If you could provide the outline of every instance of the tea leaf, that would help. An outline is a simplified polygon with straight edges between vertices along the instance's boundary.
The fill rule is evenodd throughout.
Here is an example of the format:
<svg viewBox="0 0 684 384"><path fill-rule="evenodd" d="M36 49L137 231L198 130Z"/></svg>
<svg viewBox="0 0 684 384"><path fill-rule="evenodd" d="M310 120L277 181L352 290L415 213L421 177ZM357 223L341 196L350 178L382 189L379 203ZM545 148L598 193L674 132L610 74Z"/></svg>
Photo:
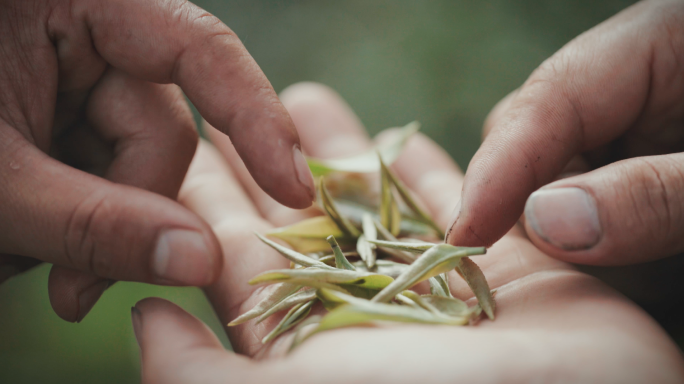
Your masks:
<svg viewBox="0 0 684 384"><path fill-rule="evenodd" d="M355 303L361 301L369 301L354 296L345 294L338 291L328 289L324 288L321 288L316 291L316 297L322 302L324 306L327 310L331 310L341 305L346 304Z"/></svg>
<svg viewBox="0 0 684 384"><path fill-rule="evenodd" d="M437 308L433 306L430 302L423 300L421 296L414 292L409 290L405 290L400 294L396 296L402 295L408 298L414 302L420 307L432 313L437 314L442 314Z"/></svg>
<svg viewBox="0 0 684 384"><path fill-rule="evenodd" d="M389 248L383 248L383 251L399 259L408 263L412 263L416 258L416 256L410 253L403 251L393 249ZM374 223L380 235L387 241L398 242L397 238L393 235L378 221L374 219Z"/></svg>
<svg viewBox="0 0 684 384"><path fill-rule="evenodd" d="M359 230L352 224L349 221L346 217L340 214L334 201L327 190L325 186L324 178L322 176L319 180L319 189L321 197L321 202L325 212L345 235L349 237L357 238L360 234Z"/></svg>
<svg viewBox="0 0 684 384"><path fill-rule="evenodd" d="M338 159L320 159L308 158L307 161L312 173L314 177L323 176L335 171L366 173L375 172L381 169L378 160L377 153L380 153L384 161L389 164L393 163L402 151L405 144L409 137L419 130L420 126L419 122L411 122L400 130L399 134L395 135L388 140L379 144L373 149L358 155L346 158Z"/></svg>
<svg viewBox="0 0 684 384"><path fill-rule="evenodd" d="M333 251L335 258L335 263L337 268L340 269L355 271L356 269L346 258L335 239L334 236L328 236L327 240Z"/></svg>
<svg viewBox="0 0 684 384"><path fill-rule="evenodd" d="M447 297L431 295L422 295L421 299L444 314L457 317L467 317L471 315L472 310L468 307L466 303L458 299L451 297Z"/></svg>
<svg viewBox="0 0 684 384"><path fill-rule="evenodd" d="M251 309L238 317L229 323L228 326L235 326L243 323L261 315L293 293L299 290L302 286L293 284L283 283L280 284L256 305Z"/></svg>
<svg viewBox="0 0 684 384"><path fill-rule="evenodd" d="M309 253L323 251L329 251L329 245L325 239L331 235L335 236L339 243L346 245L355 243L355 238L347 238L344 234L328 216L319 216L304 220L289 226L278 228L266 233L267 236L274 237L285 241L296 250L301 253Z"/></svg>
<svg viewBox="0 0 684 384"><path fill-rule="evenodd" d="M458 270L475 295L480 305L490 320L494 320L495 316L494 315L496 305L491 291L490 291L488 283L480 268L473 261L466 257L460 260L457 266Z"/></svg>
<svg viewBox="0 0 684 384"><path fill-rule="evenodd" d="M256 232L256 236L263 242L277 251L293 263L308 267L329 268L333 268L323 263L313 259L302 254L280 245L272 241L257 233Z"/></svg>
<svg viewBox="0 0 684 384"><path fill-rule="evenodd" d="M298 304L308 301L316 297L316 289L312 288L309 288L292 294L272 307L264 313L257 319L256 324L260 323L275 313Z"/></svg>
<svg viewBox="0 0 684 384"><path fill-rule="evenodd" d="M454 317L435 314L422 309L405 306L365 301L352 304L341 305L326 315L320 322L316 332L319 332L343 327L380 321L385 321L409 323L436 324L449 325L463 325L467 323L469 319L464 317Z"/></svg>
<svg viewBox="0 0 684 384"><path fill-rule="evenodd" d="M383 275L358 271L354 271L339 269L330 269L306 268L304 269L288 269L268 271L257 276L248 282L253 285L265 283L270 284L277 282L287 282L293 284L299 284L311 287L324 288L339 289L338 285L347 285L377 290L382 289L389 285L393 280L391 277Z"/></svg>
<svg viewBox="0 0 684 384"><path fill-rule="evenodd" d="M401 215L396 201L394 198L391 186L392 186L391 181L387 173L387 169L383 164L381 171L381 187L380 220L381 224L393 235L395 236L399 234L401 229ZM383 163L378 154L379 160L381 164Z"/></svg>
<svg viewBox="0 0 684 384"><path fill-rule="evenodd" d="M362 259L365 261L368 268L374 268L376 261L375 245L371 244L368 240L377 240L377 230L373 221L373 217L367 213L362 216L362 225L363 233L359 238L357 242L357 251Z"/></svg>
<svg viewBox="0 0 684 384"><path fill-rule="evenodd" d="M423 210L414 199L407 188L403 184L381 160L380 162L383 173L394 186L397 191L406 205L416 216L420 220L432 228L437 234L439 238L443 238L444 234L441 229L433 220L430 215Z"/></svg>
<svg viewBox="0 0 684 384"><path fill-rule="evenodd" d="M276 327L266 336L262 339L262 343L264 344L270 341L299 323L310 313L312 307L315 302L315 299L306 302L298 304L290 310Z"/></svg>
<svg viewBox="0 0 684 384"><path fill-rule="evenodd" d="M448 282L444 280L444 276L446 276L446 273L439 275L430 278L429 281L431 293L435 295L447 297L452 297L448 284Z"/></svg>
<svg viewBox="0 0 684 384"><path fill-rule="evenodd" d="M419 282L439 274L453 269L459 264L459 260L464 257L475 254L481 254L485 252L485 248L460 248L447 244L439 244L431 248L415 261L406 271L374 297L371 301L378 302L388 302L398 293L414 285Z"/></svg>
<svg viewBox="0 0 684 384"><path fill-rule="evenodd" d="M403 242L395 241L373 240L369 240L369 242L376 245L380 247L387 248L397 249L410 252L418 253L422 253L428 250L438 244L433 243L425 242Z"/></svg>
<svg viewBox="0 0 684 384"><path fill-rule="evenodd" d="M361 270L370 272L374 272L394 278L399 276L409 268L408 264L394 262L390 260L378 259L375 266L371 271L363 262L357 262L353 263L357 268L357 270Z"/></svg>

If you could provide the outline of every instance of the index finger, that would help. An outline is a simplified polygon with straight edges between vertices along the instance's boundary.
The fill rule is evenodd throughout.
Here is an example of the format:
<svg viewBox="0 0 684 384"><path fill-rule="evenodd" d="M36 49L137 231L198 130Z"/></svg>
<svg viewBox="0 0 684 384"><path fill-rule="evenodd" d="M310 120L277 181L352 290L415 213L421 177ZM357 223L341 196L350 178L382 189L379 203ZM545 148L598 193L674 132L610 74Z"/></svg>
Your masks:
<svg viewBox="0 0 684 384"><path fill-rule="evenodd" d="M283 204L295 208L309 207L314 199L313 180L301 152L298 134L292 121L266 77L232 30L211 14L186 1L137 0L101 1L76 0L57 5L48 22L48 31L55 36L61 63L83 53L73 46L83 43L83 34L89 32L94 48L109 64L134 76L153 82L178 84L208 122L231 138L247 167L261 188Z"/></svg>
<svg viewBox="0 0 684 384"><path fill-rule="evenodd" d="M447 228L447 241L452 244L466 246L489 246L503 236L521 216L527 199L533 191L554 180L575 155L608 143L636 124L653 116L661 119L668 102L659 94L671 94L671 78L680 71L664 36L668 36L668 28L681 28L681 19L671 17L674 9L684 18L684 6L664 2L647 2L638 4L576 39L540 66L507 104L505 112L497 111L489 134L469 165L464 181L460 209L453 216ZM680 41L680 53L684 51L684 41Z"/></svg>

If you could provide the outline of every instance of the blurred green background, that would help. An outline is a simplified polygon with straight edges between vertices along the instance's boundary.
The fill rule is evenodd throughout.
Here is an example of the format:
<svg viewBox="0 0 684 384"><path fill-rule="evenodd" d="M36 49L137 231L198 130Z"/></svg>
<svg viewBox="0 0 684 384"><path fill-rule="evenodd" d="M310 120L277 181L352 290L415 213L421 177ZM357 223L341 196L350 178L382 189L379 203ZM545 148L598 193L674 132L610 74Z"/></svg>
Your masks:
<svg viewBox="0 0 684 384"><path fill-rule="evenodd" d="M479 144L481 126L487 113L498 100L521 84L533 69L572 38L634 2L619 0L529 0L469 1L441 0L424 1L394 0L375 1L361 0L333 1L199 0L197 4L216 15L236 31L277 90L299 81L317 81L335 87L356 111L371 133L419 119L426 133L444 146L464 169ZM130 307L143 297L156 296L168 298L206 321L221 335L220 326L200 290L189 288L169 288L130 283L119 283L110 288L81 324L68 324L59 319L51 310L47 295L48 266L44 265L0 285L0 383L134 383L139 381L139 357L130 322Z"/></svg>

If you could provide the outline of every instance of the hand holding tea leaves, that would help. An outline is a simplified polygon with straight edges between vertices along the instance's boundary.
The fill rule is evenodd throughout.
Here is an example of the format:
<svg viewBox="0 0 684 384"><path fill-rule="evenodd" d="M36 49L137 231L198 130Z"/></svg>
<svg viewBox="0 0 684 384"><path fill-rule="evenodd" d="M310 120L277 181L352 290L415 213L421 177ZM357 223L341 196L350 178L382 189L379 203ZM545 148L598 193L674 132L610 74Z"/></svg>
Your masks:
<svg viewBox="0 0 684 384"><path fill-rule="evenodd" d="M520 382L569 380L579 382L682 382L684 374L681 354L659 327L644 312L599 281L539 252L517 226L483 256L473 257L496 293L496 321L481 320L475 327L410 323L370 324L317 332L287 355L296 326L265 344L261 341L271 333L285 316L296 318L310 310L325 316L325 310L304 304L313 298L312 290L284 290L291 301L271 317L256 318L226 330L236 353L225 350L206 326L176 306L160 299L147 299L137 304L133 311L134 328L141 347L144 383L243 382L277 383L366 382ZM219 280L205 291L224 324L253 309L282 286L276 284L263 288L247 284L253 277L270 270L291 271L289 277L311 268L355 274L354 270L335 268L347 256L333 255L316 260L299 260L306 268L290 269L290 260L255 236L320 215L318 210L296 211L282 207L263 193L250 179L229 141L209 130L219 152L207 144L201 144L181 194L182 201L211 224L223 246L225 261ZM338 158L371 149L370 142L357 119L343 102L327 88L304 83L286 90L281 98L297 124L305 151L318 158ZM392 166L396 175L415 195L439 226L445 226L463 175L443 151L426 137L416 133ZM439 294L428 297L409 290L398 291L393 299L414 305L385 304L397 312L379 311L366 300L327 286L313 294L332 308L357 308L356 312L405 318L420 314L448 313L443 319L454 319ZM471 289L455 272L448 273L448 288L441 290L442 298L449 292L472 308L476 306ZM382 247L383 234L379 230L371 244ZM359 271L370 259L349 262ZM342 316L328 320L334 325L349 318L343 311ZM375 260L378 270L386 266L382 257ZM384 133L381 142L397 132ZM430 246L417 242L415 249ZM332 190L332 179L325 184ZM343 233L336 241L342 245Z"/></svg>

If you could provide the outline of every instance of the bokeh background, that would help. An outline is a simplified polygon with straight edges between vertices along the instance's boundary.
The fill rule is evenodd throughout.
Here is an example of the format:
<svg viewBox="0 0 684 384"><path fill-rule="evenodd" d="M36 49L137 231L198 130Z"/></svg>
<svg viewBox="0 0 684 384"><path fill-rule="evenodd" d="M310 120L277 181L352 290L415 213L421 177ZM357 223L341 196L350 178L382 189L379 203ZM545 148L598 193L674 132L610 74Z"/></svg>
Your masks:
<svg viewBox="0 0 684 384"><path fill-rule="evenodd" d="M218 16L238 34L277 90L299 81L318 81L337 89L355 110L371 133L417 120L423 122L423 131L436 140L465 168L480 142L480 128L488 112L498 100L521 84L535 67L574 37L630 5L632 0L508 0L486 1L444 0L347 0L343 1L197 0L196 4ZM69 324L59 319L51 310L47 294L47 277L50 266L43 265L0 286L0 383L139 383L139 357L130 322L130 307L143 297L158 296L172 300L205 321L229 344L201 291L193 288L170 288L131 283L118 283L109 289L81 324ZM684 337L668 326L680 345Z"/></svg>

